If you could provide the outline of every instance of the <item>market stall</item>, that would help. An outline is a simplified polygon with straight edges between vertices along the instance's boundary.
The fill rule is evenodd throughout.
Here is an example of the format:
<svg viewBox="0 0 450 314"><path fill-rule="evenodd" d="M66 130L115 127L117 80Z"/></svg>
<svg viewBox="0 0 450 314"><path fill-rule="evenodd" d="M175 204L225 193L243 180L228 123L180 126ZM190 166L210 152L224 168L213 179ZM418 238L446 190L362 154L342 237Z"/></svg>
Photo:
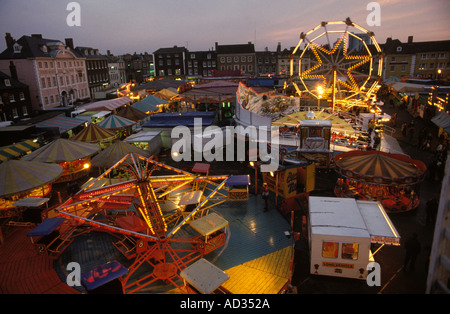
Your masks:
<svg viewBox="0 0 450 314"><path fill-rule="evenodd" d="M347 198L319 197L309 196L309 206L308 239L310 251L310 270L311 274L361 279L365 279L368 273L367 266L369 262L375 261L374 256L383 245L400 245L400 236L380 203L373 201L363 201ZM371 244L381 245L376 252L371 252Z"/></svg>
<svg viewBox="0 0 450 314"><path fill-rule="evenodd" d="M119 132L120 136L126 136L132 133L132 128L136 125L136 121L130 120L126 118L116 115L111 115L99 123L98 124L98 125L104 128L112 130Z"/></svg>
<svg viewBox="0 0 450 314"><path fill-rule="evenodd" d="M418 186L425 176L426 167L424 163L418 160L414 160L405 155L399 154L392 154L379 151L352 151L336 155L334 159L335 165L335 170L343 177L338 180L334 190L336 196L341 197L349 197L364 200L375 200L380 201L388 212L402 212L414 209L419 205L419 199L417 193Z"/></svg>
<svg viewBox="0 0 450 314"><path fill-rule="evenodd" d="M45 163L53 163L58 164L63 168L63 172L61 176L58 180L58 182L65 182L72 181L84 175L90 167L90 157L100 150L100 146L96 144L86 143L60 138L48 144L25 156L21 160Z"/></svg>

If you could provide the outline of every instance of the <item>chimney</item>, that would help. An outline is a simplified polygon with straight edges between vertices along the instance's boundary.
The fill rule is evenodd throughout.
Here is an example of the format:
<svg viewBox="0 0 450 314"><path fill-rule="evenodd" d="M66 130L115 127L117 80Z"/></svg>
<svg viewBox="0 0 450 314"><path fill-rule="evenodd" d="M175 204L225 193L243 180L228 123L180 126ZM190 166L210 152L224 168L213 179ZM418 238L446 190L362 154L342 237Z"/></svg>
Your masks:
<svg viewBox="0 0 450 314"><path fill-rule="evenodd" d="M12 47L15 42L16 41L12 38L10 33L6 33L5 36L5 40L7 45L7 49L8 48Z"/></svg>
<svg viewBox="0 0 450 314"><path fill-rule="evenodd" d="M408 43L413 43L413 36L408 36Z"/></svg>
<svg viewBox="0 0 450 314"><path fill-rule="evenodd" d="M71 38L65 38L65 43L67 47L68 47L72 50L74 50L73 39Z"/></svg>
<svg viewBox="0 0 450 314"><path fill-rule="evenodd" d="M31 37L42 39L42 34L31 34Z"/></svg>
<svg viewBox="0 0 450 314"><path fill-rule="evenodd" d="M18 80L17 71L15 66L13 62L14 61L10 61L9 70L10 68L10 74L13 79Z"/></svg>

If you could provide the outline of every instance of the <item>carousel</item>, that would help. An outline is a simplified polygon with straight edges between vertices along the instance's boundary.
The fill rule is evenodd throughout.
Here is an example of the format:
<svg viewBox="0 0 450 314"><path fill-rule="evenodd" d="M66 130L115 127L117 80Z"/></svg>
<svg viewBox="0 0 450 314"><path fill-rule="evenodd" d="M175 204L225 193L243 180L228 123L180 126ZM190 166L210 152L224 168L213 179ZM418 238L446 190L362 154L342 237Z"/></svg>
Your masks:
<svg viewBox="0 0 450 314"><path fill-rule="evenodd" d="M118 115L110 115L102 121L98 123L98 125L106 129L112 130L118 132L120 135L120 137L125 136L131 134L132 128L137 122Z"/></svg>
<svg viewBox="0 0 450 314"><path fill-rule="evenodd" d="M91 156L98 152L100 150L100 146L96 144L87 143L65 139L60 138L50 143L23 157L21 160L45 163L52 163L59 164L63 169L63 173L57 182L70 182L84 175L90 167L90 162Z"/></svg>
<svg viewBox="0 0 450 314"><path fill-rule="evenodd" d="M77 141L88 143L97 144L102 148L109 146L114 140L118 138L118 133L111 130L108 130L98 125L93 123L89 123L87 127L85 128L71 139Z"/></svg>
<svg viewBox="0 0 450 314"><path fill-rule="evenodd" d="M20 206L26 203L30 207L43 205L47 199L44 198L49 195L52 189L52 183L56 181L62 173L62 167L58 165L19 160L10 160L0 164L0 218L6 218L20 215Z"/></svg>
<svg viewBox="0 0 450 314"><path fill-rule="evenodd" d="M420 183L424 178L426 170L425 164L418 160L414 160L405 155L399 154L392 154L379 151L350 151L334 156L335 170L340 176L334 189L335 195L339 197L348 197L363 200L378 200L388 212L395 213L409 211L418 207L419 203L419 198L417 194Z"/></svg>

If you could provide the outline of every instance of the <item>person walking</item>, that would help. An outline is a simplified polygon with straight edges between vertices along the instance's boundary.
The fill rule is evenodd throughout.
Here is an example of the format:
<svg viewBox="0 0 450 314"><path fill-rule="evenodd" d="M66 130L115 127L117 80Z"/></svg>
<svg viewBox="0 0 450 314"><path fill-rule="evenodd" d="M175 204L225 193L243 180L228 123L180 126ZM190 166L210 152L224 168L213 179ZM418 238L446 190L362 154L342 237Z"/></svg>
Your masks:
<svg viewBox="0 0 450 314"><path fill-rule="evenodd" d="M418 235L414 232L410 237L406 239L405 244L405 255L403 269L405 271L414 271L416 261L421 249L421 245L418 239Z"/></svg>
<svg viewBox="0 0 450 314"><path fill-rule="evenodd" d="M265 203L265 206L264 211L267 211L268 209L268 205L269 191L267 183L263 183L262 193L261 194L263 199Z"/></svg>

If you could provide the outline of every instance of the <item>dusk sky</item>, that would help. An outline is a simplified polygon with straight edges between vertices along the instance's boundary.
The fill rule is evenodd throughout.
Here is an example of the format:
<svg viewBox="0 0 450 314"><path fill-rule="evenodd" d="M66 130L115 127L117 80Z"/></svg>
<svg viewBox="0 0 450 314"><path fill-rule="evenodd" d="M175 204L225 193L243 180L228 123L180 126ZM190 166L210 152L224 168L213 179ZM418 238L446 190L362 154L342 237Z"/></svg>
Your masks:
<svg viewBox="0 0 450 314"><path fill-rule="evenodd" d="M73 38L75 46L85 46L98 48L102 54L109 50L114 54L153 52L159 48L178 46L185 46L191 51L211 49L216 44L237 44L254 42L256 50L275 50L279 41L284 49L296 45L301 32L307 32L322 21L331 21L344 20L348 17L354 22L373 31L378 42L383 44L388 36L405 42L410 35L414 36L414 41L450 40L450 0L382 0L377 2L380 6L380 26L369 26L366 21L367 17L371 12L367 10L367 4L372 1L350 0L220 0L79 0L81 26L67 26L66 19L71 12L66 10L69 0L0 0L0 28L2 35L0 42L0 52L6 48L4 37L6 32L10 32L13 38L18 39L23 35L42 34L44 38L56 39L62 41L66 38Z"/></svg>

